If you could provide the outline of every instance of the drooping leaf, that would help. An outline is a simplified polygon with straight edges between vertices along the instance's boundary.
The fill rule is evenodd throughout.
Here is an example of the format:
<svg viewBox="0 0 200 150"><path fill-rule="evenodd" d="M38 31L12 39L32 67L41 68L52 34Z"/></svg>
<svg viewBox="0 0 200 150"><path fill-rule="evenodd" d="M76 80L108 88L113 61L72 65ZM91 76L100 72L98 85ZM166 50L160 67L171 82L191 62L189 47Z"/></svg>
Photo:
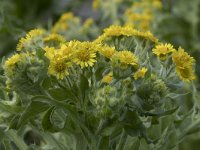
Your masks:
<svg viewBox="0 0 200 150"><path fill-rule="evenodd" d="M18 128L27 122L28 122L28 120L45 111L50 107L49 104L39 101L31 101L30 103L22 114L20 118L19 119L17 127Z"/></svg>
<svg viewBox="0 0 200 150"><path fill-rule="evenodd" d="M42 126L45 132L46 131L54 131L56 130L52 128L54 128L51 120L52 114L54 110L54 106L50 108L49 109L45 114L42 120Z"/></svg>

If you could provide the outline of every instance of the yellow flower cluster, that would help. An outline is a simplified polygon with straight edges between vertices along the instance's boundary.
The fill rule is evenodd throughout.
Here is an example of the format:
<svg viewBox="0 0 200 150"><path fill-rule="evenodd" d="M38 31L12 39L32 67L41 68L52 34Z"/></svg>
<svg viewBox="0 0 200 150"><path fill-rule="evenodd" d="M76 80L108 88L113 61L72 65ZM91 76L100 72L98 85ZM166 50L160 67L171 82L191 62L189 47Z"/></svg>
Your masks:
<svg viewBox="0 0 200 150"><path fill-rule="evenodd" d="M95 44L91 42L84 42L76 41L72 41L64 44L61 44L60 48L50 47L45 47L44 49L46 53L45 52L45 56L49 59L50 63L48 71L49 74L55 76L59 79L63 79L66 75L69 75L69 68L72 67L73 64L75 64L81 67L82 68L86 67L93 66L96 61L96 53L98 49L98 45Z"/></svg>
<svg viewBox="0 0 200 150"><path fill-rule="evenodd" d="M180 47L179 47L178 51L173 52L172 57L172 59L176 66L176 71L178 75L183 81L188 82L195 79L194 69L193 69L195 62L194 58L192 57L187 53Z"/></svg>
<svg viewBox="0 0 200 150"><path fill-rule="evenodd" d="M174 52L175 50L173 47L173 45L169 44L158 43L160 44L156 45L154 49L152 50L154 54L156 54L160 59L161 60L165 60L167 58L168 54Z"/></svg>
<svg viewBox="0 0 200 150"><path fill-rule="evenodd" d="M33 44L35 38L42 37L45 33L46 31L43 29L34 29L30 31L26 34L26 36L20 39L18 43L16 49L18 50L16 51L20 51L24 49L25 49L25 47L30 45Z"/></svg>
<svg viewBox="0 0 200 150"><path fill-rule="evenodd" d="M143 30L149 30L150 26L151 23L154 17L153 12L154 14L154 11L161 8L162 6L162 4L160 0L142 0L138 2L134 2L132 6L125 11L125 15L127 18L126 24L134 24L138 29ZM137 10L139 9L140 11Z"/></svg>
<svg viewBox="0 0 200 150"><path fill-rule="evenodd" d="M44 48L45 52L46 52L45 55L50 61L49 67L48 69L48 73L55 76L59 79L63 79L66 75L69 75L68 68L72 66L71 60L72 58L72 52L73 52L71 47L66 44L65 45L63 44L60 49L56 49L53 47L48 47Z"/></svg>
<svg viewBox="0 0 200 150"><path fill-rule="evenodd" d="M150 40L151 41L155 43L159 42L157 41L159 40L155 37L154 36L150 31L143 32L135 29L131 26L123 26L123 27L121 26L113 25L109 27L105 29L104 28L104 33L96 39L96 42L101 42L109 38L109 37L128 36L132 36L139 37Z"/></svg>
<svg viewBox="0 0 200 150"><path fill-rule="evenodd" d="M60 31L66 31L69 27L69 23L73 23L77 24L81 21L80 20L79 18L74 16L73 13L69 12L68 13L64 13L60 18L58 21L59 22L56 22L52 29L53 34L54 33L58 33Z"/></svg>

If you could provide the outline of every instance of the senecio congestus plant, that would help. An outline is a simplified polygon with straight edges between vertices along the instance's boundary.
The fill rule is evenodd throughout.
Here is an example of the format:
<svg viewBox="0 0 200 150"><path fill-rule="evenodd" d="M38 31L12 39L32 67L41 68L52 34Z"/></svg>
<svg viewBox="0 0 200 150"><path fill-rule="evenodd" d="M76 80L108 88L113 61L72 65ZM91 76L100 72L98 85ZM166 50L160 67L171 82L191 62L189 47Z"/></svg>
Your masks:
<svg viewBox="0 0 200 150"><path fill-rule="evenodd" d="M0 103L1 115L1 141L6 148L13 147L13 144L21 150L29 148L36 149L48 149L101 150L156 149L169 149L173 148L188 134L192 132L199 121L194 118L194 124L184 130L180 120L190 115L190 112L184 117L182 108L180 104L183 96L185 95L185 87L188 87L195 78L194 70L195 60L180 47L176 50L170 43L161 43L150 31L143 32L135 29L131 26L117 26L113 25L103 30L105 31L94 41L67 41L59 34L51 34L47 31L43 29L36 29L32 30L23 38L19 42L17 46L17 51L10 57L2 62L1 75L1 99ZM34 139L32 143L27 144L27 133L34 132ZM188 91L192 93L195 101L195 87L193 84L193 90Z"/></svg>

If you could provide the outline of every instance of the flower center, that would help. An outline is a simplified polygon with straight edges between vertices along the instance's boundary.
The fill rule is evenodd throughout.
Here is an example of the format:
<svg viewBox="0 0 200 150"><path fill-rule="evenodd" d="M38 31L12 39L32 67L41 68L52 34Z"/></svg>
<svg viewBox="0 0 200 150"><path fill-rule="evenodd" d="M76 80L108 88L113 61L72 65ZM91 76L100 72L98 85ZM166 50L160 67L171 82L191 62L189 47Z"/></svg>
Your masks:
<svg viewBox="0 0 200 150"><path fill-rule="evenodd" d="M57 62L54 67L56 72L64 72L66 68L66 64L63 62Z"/></svg>
<svg viewBox="0 0 200 150"><path fill-rule="evenodd" d="M80 61L87 62L90 58L90 54L86 51L81 51L78 56L78 58Z"/></svg>

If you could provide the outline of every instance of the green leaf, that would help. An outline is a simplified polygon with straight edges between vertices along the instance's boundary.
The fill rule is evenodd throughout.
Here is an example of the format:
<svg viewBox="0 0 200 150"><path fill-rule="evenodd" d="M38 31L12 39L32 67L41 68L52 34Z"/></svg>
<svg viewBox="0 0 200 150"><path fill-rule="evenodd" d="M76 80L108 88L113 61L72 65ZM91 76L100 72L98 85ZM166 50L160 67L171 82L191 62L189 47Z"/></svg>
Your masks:
<svg viewBox="0 0 200 150"><path fill-rule="evenodd" d="M100 150L110 150L109 145L110 145L110 141L109 136L104 136L106 137L102 137L99 143L98 148Z"/></svg>
<svg viewBox="0 0 200 150"><path fill-rule="evenodd" d="M15 114L21 111L21 107L16 106L12 105L13 106L6 104L5 104L2 102L0 102L0 109L7 112L14 114Z"/></svg>
<svg viewBox="0 0 200 150"><path fill-rule="evenodd" d="M42 81L42 82L41 86L46 90L47 90L52 86L51 81L52 80L48 77L46 78Z"/></svg>
<svg viewBox="0 0 200 150"><path fill-rule="evenodd" d="M103 77L103 72L104 72L106 68L106 64L104 62L100 62L98 65L97 69L95 71L95 75L96 81L98 81L102 79Z"/></svg>
<svg viewBox="0 0 200 150"><path fill-rule="evenodd" d="M19 117L19 121L17 127L18 128L25 124L25 123L29 121L29 119L30 119L43 112L47 110L50 106L46 103L39 101L31 101L31 103L30 103L22 114L20 118Z"/></svg>
<svg viewBox="0 0 200 150"><path fill-rule="evenodd" d="M26 145L22 139L22 138L17 135L16 131L12 130L8 130L6 133L6 136L12 141L13 141L20 150L27 150L28 146Z"/></svg>
<svg viewBox="0 0 200 150"><path fill-rule="evenodd" d="M81 129L84 136L88 143L90 148L92 149L96 148L96 142L95 137L85 125L81 120L79 116L78 115L76 108L72 105L66 103L62 101L57 101L53 99L49 98L45 96L37 96L33 98L32 97L32 101L39 101L43 103L47 103L57 107L63 109L68 115L75 123L75 124L79 125Z"/></svg>
<svg viewBox="0 0 200 150"><path fill-rule="evenodd" d="M19 114L18 114L14 116L11 121L9 127L9 129L17 129L17 127L20 116Z"/></svg>
<svg viewBox="0 0 200 150"><path fill-rule="evenodd" d="M50 108L49 109L45 114L42 120L42 126L45 132L46 131L55 131L54 127L51 120L52 120L52 115L55 107L54 106Z"/></svg>
<svg viewBox="0 0 200 150"><path fill-rule="evenodd" d="M144 131L145 133L145 128L138 116L136 112L134 111L127 110L124 117L122 121L122 123L127 134L131 136L136 136L143 135Z"/></svg>
<svg viewBox="0 0 200 150"><path fill-rule="evenodd" d="M89 88L89 83L87 78L82 74L80 76L80 85L79 86L84 100L85 97L85 94L86 92Z"/></svg>
<svg viewBox="0 0 200 150"><path fill-rule="evenodd" d="M60 101L68 99L73 99L74 97L71 91L70 91L66 89L58 88L54 88L56 89L51 89L50 88L49 93L52 97L53 98L57 100L61 100Z"/></svg>
<svg viewBox="0 0 200 150"><path fill-rule="evenodd" d="M110 136L111 135L116 131L120 130L121 126L119 124L115 123L102 129L101 133L100 134L104 136Z"/></svg>
<svg viewBox="0 0 200 150"><path fill-rule="evenodd" d="M10 140L8 139L4 139L3 142L5 149L6 150L12 150Z"/></svg>
<svg viewBox="0 0 200 150"><path fill-rule="evenodd" d="M167 111L155 112L149 113L151 112L145 112L144 114L148 116L157 116L162 117L160 116L165 116L173 114L179 107L178 105L177 107L176 107L173 109Z"/></svg>

